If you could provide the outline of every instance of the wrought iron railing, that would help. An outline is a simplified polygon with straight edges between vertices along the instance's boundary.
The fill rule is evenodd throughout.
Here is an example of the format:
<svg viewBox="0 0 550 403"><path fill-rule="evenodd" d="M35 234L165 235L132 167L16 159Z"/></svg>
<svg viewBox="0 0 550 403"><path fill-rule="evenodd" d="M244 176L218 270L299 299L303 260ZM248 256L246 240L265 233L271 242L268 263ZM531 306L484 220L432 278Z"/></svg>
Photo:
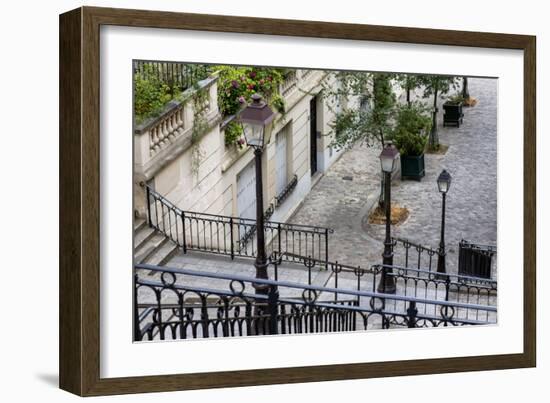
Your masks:
<svg viewBox="0 0 550 403"><path fill-rule="evenodd" d="M226 255L232 258L239 257L256 257L256 221L250 219L186 211L181 210L167 199L146 185L148 224L166 235L182 249L185 254L189 250L194 250ZM329 235L333 230L321 227L267 221L263 224L265 228L266 250L267 255L277 252L282 254L285 260L296 261L301 261L303 257L310 256L319 261L328 262L329 256Z"/></svg>
<svg viewBox="0 0 550 403"><path fill-rule="evenodd" d="M405 267L420 269L428 271L434 271L437 267L437 261L439 254L439 250L418 244L406 239L400 238L392 238L394 258L394 264Z"/></svg>
<svg viewBox="0 0 550 403"><path fill-rule="evenodd" d="M307 285L283 281L266 280L229 274L209 273L192 270L144 265L136 265L134 289L134 337L136 341L158 339L183 339L188 338L244 336L268 334L316 333L323 332L367 330L374 328L458 326L496 323L496 306L438 300L405 295L386 294L369 291ZM217 281L216 286L194 286L194 284L207 284ZM266 289L264 294L253 293L259 287ZM474 316L465 312L478 312Z"/></svg>
<svg viewBox="0 0 550 403"><path fill-rule="evenodd" d="M162 62L135 60L133 63L134 74L140 74L145 77L154 76L165 83L170 88L172 92L177 91L183 91L192 86L198 81L205 79L209 74L209 70L208 66L199 64L189 64L169 62Z"/></svg>
<svg viewBox="0 0 550 403"><path fill-rule="evenodd" d="M302 263L307 272L308 285L312 284L313 275L317 268L329 270L331 275L325 277L330 285L337 289L343 285L346 289L365 290L376 292L380 281L384 283L387 276L392 277L396 287L396 293L400 295L460 303L495 306L497 302L497 281L456 274L443 274L431 271L400 266L386 266L379 264L366 268L356 267L335 262L318 262L311 258L302 258ZM279 267L282 263L282 258L275 254L270 257L270 262L274 268L274 279L279 279ZM458 316L478 320L485 318L478 318L479 311L459 311ZM429 305L422 305L418 307L420 312L428 314Z"/></svg>
<svg viewBox="0 0 550 403"><path fill-rule="evenodd" d="M497 246L476 244L462 239L459 244L459 249L458 272L466 275L489 279L492 277L493 265L493 258L497 251Z"/></svg>

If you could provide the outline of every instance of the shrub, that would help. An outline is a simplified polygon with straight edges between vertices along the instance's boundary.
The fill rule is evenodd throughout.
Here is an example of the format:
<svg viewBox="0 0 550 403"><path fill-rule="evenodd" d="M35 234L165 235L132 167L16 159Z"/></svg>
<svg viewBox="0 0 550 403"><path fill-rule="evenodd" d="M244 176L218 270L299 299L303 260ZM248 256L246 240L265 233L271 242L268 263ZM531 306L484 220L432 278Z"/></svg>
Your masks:
<svg viewBox="0 0 550 403"><path fill-rule="evenodd" d="M462 94L458 93L448 98L447 102L453 104L458 105L464 103L465 100Z"/></svg>
<svg viewBox="0 0 550 403"><path fill-rule="evenodd" d="M423 153L427 143L428 138L428 134L431 128L431 118L427 114L425 108L417 104L412 104L409 106L400 107L397 113L395 129L392 135L392 139L395 145L398 149L401 155L406 156L418 156Z"/></svg>
<svg viewBox="0 0 550 403"><path fill-rule="evenodd" d="M151 66L145 65L143 71L135 73L134 78L134 114L137 124L142 122L146 119L158 115L167 102L173 98L170 92L170 87L154 74Z"/></svg>
<svg viewBox="0 0 550 403"><path fill-rule="evenodd" d="M394 143L402 156L420 156L424 151L428 139L428 135L424 134L415 134L405 131L398 131L394 136Z"/></svg>

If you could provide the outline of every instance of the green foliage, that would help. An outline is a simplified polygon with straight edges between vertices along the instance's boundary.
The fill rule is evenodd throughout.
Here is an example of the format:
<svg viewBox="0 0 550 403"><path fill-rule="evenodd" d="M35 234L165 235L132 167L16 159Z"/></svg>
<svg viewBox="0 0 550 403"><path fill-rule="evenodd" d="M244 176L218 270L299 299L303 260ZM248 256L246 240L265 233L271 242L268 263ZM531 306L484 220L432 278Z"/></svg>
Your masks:
<svg viewBox="0 0 550 403"><path fill-rule="evenodd" d="M391 81L394 76L390 74L380 73L350 72L339 72L334 74L334 78L338 85L333 89L330 83L324 85L323 95L329 100L328 106L335 112L335 118L331 125L334 135L332 145L338 148L349 146L359 140L370 146L377 142L383 145L385 139L392 133L392 118L394 113L396 100ZM351 97L358 97L361 105L357 108L343 108L342 105Z"/></svg>
<svg viewBox="0 0 550 403"><path fill-rule="evenodd" d="M415 103L410 105L400 107L397 112L396 123L392 138L395 145L398 149L401 155L406 156L419 156L424 152L428 139L428 134L432 124L431 119L424 107Z"/></svg>
<svg viewBox="0 0 550 403"><path fill-rule="evenodd" d="M274 95L273 95L271 100L271 104L278 112L282 114L286 113L286 104L284 99L281 95L277 94L276 94Z"/></svg>
<svg viewBox="0 0 550 403"><path fill-rule="evenodd" d="M205 112L208 100L208 94L206 90L200 89L196 86L195 87L196 92L193 95L192 101L193 103L193 124L192 128L191 139L192 143L194 143L205 133L208 128L208 123L205 116Z"/></svg>
<svg viewBox="0 0 550 403"><path fill-rule="evenodd" d="M245 142L243 138L243 131L242 126L235 121L231 121L224 129L224 137L226 146L234 145L234 144L241 148L244 146Z"/></svg>
<svg viewBox="0 0 550 403"><path fill-rule="evenodd" d="M170 92L170 87L154 74L152 67L146 64L142 72L139 72L134 75L134 114L136 123L140 123L147 119L158 115L167 102L173 98Z"/></svg>
<svg viewBox="0 0 550 403"><path fill-rule="evenodd" d="M461 93L457 93L450 97L449 97L447 102L458 105L463 103L465 100L465 99Z"/></svg>
<svg viewBox="0 0 550 403"><path fill-rule="evenodd" d="M450 76L428 75L418 76L419 81L424 87L423 97L428 97L433 96L433 111L437 111L438 101L438 96L447 94L452 89L456 89L458 85L459 81L458 77ZM429 148L434 151L439 150L439 139L436 122L436 114L433 112L432 122L432 126L429 137Z"/></svg>
<svg viewBox="0 0 550 403"><path fill-rule="evenodd" d="M137 124L141 123L147 119L159 116L166 104L173 99L180 99L182 92L192 85L196 87L196 83L209 75L209 66L205 65L197 65L187 64L183 65L176 63L163 63L161 69L151 64L143 64L139 70L134 75L134 112L135 120ZM179 69L184 71L185 77L183 82L173 82L173 76L167 74L172 67L172 72Z"/></svg>
<svg viewBox="0 0 550 403"><path fill-rule="evenodd" d="M443 95L448 94L450 90L458 88L459 82L459 78L454 76L428 75L419 75L417 77L419 84L423 86L424 88L423 96L426 98L432 96Z"/></svg>
<svg viewBox="0 0 550 403"><path fill-rule="evenodd" d="M411 105L410 95L411 91L419 87L421 83L418 76L413 74L397 74L396 79L397 83L406 91L407 97L407 103Z"/></svg>
<svg viewBox="0 0 550 403"><path fill-rule="evenodd" d="M251 67L217 66L219 73L218 90L218 104L222 115L227 116L235 114L247 103L251 101L251 96L256 93L260 94L271 104L275 99L277 103L274 107L279 110L285 103L277 98L279 85L283 82L283 70L275 68Z"/></svg>

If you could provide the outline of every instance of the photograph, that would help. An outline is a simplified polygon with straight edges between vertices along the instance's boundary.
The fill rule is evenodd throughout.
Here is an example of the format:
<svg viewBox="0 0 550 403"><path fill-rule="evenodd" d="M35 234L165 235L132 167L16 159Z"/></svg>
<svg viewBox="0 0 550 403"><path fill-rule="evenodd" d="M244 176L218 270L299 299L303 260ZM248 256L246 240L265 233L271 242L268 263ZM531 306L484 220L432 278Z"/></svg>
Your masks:
<svg viewBox="0 0 550 403"><path fill-rule="evenodd" d="M497 132L498 78L394 72L327 70L290 67L221 65L152 60L133 60L133 212L133 269L133 342L232 337L371 331L497 324Z"/></svg>

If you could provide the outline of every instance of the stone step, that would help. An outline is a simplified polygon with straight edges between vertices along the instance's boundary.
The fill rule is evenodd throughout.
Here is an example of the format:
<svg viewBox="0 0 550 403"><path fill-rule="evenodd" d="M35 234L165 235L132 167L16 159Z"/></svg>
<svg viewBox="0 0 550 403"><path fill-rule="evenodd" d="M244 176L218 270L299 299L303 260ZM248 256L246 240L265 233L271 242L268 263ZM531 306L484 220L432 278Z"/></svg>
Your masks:
<svg viewBox="0 0 550 403"><path fill-rule="evenodd" d="M177 253L179 249L178 245L171 241L166 238L164 239L168 240L157 250L146 259L146 263L153 265L161 266L167 263L171 259L173 255Z"/></svg>
<svg viewBox="0 0 550 403"><path fill-rule="evenodd" d="M165 243L169 241L167 237L157 232L153 236L143 243L139 249L135 249L134 259L136 263L143 263L149 258L157 252Z"/></svg>
<svg viewBox="0 0 550 403"><path fill-rule="evenodd" d="M141 248L149 239L155 235L156 231L154 228L147 227L143 227L134 233L134 250L137 250Z"/></svg>
<svg viewBox="0 0 550 403"><path fill-rule="evenodd" d="M146 224L146 220L141 218L134 218L133 222L134 224L134 232L136 232L143 228Z"/></svg>

